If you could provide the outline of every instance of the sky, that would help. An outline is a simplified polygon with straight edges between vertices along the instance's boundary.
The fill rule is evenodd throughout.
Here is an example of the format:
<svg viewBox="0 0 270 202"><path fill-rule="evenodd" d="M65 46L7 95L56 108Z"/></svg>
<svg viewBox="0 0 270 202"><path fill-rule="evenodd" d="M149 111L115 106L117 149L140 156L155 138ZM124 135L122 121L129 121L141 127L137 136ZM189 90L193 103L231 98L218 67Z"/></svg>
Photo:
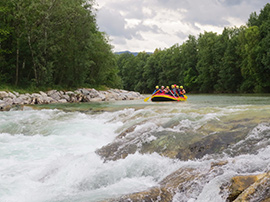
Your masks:
<svg viewBox="0 0 270 202"><path fill-rule="evenodd" d="M200 33L208 32L212 31L221 34L225 27L239 27L246 24L252 11L259 14L261 10L270 0L95 0L96 4L95 7L97 10L96 17L99 30L106 33L109 38L109 42L113 47L114 52L123 51L140 52L144 51L149 52L153 52L157 48L163 49L168 48L176 44L182 44L187 40L189 35L193 35L198 37Z"/></svg>

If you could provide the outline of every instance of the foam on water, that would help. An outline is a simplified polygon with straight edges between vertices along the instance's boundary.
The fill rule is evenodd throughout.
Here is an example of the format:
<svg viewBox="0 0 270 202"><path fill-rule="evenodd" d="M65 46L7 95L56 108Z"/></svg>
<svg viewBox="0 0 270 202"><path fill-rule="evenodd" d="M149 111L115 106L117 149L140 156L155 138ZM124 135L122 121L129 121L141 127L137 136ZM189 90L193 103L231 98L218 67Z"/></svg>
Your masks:
<svg viewBox="0 0 270 202"><path fill-rule="evenodd" d="M56 110L44 110L38 111L31 110L27 111L17 111L1 113L0 121L0 174L0 201L7 202L19 201L24 202L47 201L95 201L103 198L117 196L135 191L140 191L155 185L160 180L178 167L174 161L160 156L156 154L148 155L142 155L137 153L129 156L123 160L115 161L104 163L102 159L96 155L95 150L100 147L107 144L113 140L118 133L113 132L124 125L121 120L134 116L134 110L124 110L116 112L108 112L96 115L92 115L76 112L64 112Z"/></svg>
<svg viewBox="0 0 270 202"><path fill-rule="evenodd" d="M190 190L177 193L174 198L174 202L183 201L223 201L227 193L220 194L219 186L229 181L232 176L240 174L253 174L265 172L270 170L270 145L269 140L270 130L269 123L261 123L250 132L245 139L227 149L224 153L217 156L205 156L203 159L183 162L166 158L154 153L144 155L137 153L128 156L124 159L104 162L94 151L113 141L116 136L131 127L135 129L128 132L127 136L135 137L140 133L141 143L155 140L154 133L169 130L177 133L189 130L196 130L208 122L215 121L219 122L222 118L254 109L248 106L202 107L184 104L180 107L176 105L170 109L166 106L152 107L136 110L132 108L109 112L94 114L75 112L65 112L57 110L35 110L0 112L0 202L65 202L69 201L76 202L86 202L97 201L139 191L143 191L150 187L157 186L162 179L179 168L186 167L197 169L202 173L207 173L206 177L190 185ZM217 160L229 162L210 173L211 163ZM241 153L241 156L236 153L252 143L251 152Z"/></svg>

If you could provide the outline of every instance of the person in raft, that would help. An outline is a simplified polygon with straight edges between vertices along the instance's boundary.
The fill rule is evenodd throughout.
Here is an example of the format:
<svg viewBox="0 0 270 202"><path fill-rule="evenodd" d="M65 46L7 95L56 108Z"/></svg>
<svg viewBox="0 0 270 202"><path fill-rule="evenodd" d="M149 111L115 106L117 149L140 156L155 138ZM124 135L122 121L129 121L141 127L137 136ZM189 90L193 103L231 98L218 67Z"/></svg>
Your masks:
<svg viewBox="0 0 270 202"><path fill-rule="evenodd" d="M163 86L161 86L161 88L159 92L160 93L165 93L165 87Z"/></svg>
<svg viewBox="0 0 270 202"><path fill-rule="evenodd" d="M171 94L170 91L169 86L165 86L167 87L164 89L165 94Z"/></svg>
<svg viewBox="0 0 270 202"><path fill-rule="evenodd" d="M183 86L180 86L180 90L181 94L185 95L186 93L186 92L183 88Z"/></svg>
<svg viewBox="0 0 270 202"><path fill-rule="evenodd" d="M174 96L177 96L176 87L176 85L171 85L171 91Z"/></svg>
<svg viewBox="0 0 270 202"><path fill-rule="evenodd" d="M183 95L180 89L179 88L178 84L176 87L177 96L179 97L183 97Z"/></svg>
<svg viewBox="0 0 270 202"><path fill-rule="evenodd" d="M157 86L156 85L155 90L152 94L153 95L158 92L160 91L159 86Z"/></svg>

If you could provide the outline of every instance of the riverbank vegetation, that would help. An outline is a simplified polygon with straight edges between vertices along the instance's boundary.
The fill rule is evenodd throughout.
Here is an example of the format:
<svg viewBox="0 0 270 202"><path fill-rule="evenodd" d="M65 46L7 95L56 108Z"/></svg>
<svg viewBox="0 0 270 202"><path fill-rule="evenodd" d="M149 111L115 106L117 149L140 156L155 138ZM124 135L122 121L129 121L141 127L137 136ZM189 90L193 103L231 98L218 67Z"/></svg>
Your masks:
<svg viewBox="0 0 270 202"><path fill-rule="evenodd" d="M167 49L156 49L153 54L149 54L142 52L135 56L129 53L122 54L118 57L117 61L123 83L124 89L137 91L145 93L151 93L156 85L164 85L179 84L184 86L187 92L212 93L270 93L270 25L270 5L268 2L258 16L255 12L250 15L246 26L228 28L224 28L222 34L207 32L202 33L197 37L190 35L186 41L181 45L177 44Z"/></svg>
<svg viewBox="0 0 270 202"><path fill-rule="evenodd" d="M94 1L78 0L43 0L5 0L0 3L0 90L27 89L31 91L58 89L75 89L79 87L95 87L105 86L113 88L121 88L138 91L142 93L151 93L155 85L165 85L176 84L183 85L188 92L209 93L270 93L270 3L266 4L258 16L255 12L250 15L246 26L225 28L221 34L210 32L201 33L198 37L190 35L183 44L176 44L164 50L156 49L153 54L142 52L135 56L129 52L118 55L112 52L112 47L106 34L99 31L95 18Z"/></svg>
<svg viewBox="0 0 270 202"><path fill-rule="evenodd" d="M78 0L46 0L42 1L38 0L4 0L0 4L0 86L13 89L20 88L32 89L53 88L75 88L79 86L89 87L105 85L111 87L121 87L120 77L117 74L117 69L115 57L106 35L98 30L93 7L94 1Z"/></svg>

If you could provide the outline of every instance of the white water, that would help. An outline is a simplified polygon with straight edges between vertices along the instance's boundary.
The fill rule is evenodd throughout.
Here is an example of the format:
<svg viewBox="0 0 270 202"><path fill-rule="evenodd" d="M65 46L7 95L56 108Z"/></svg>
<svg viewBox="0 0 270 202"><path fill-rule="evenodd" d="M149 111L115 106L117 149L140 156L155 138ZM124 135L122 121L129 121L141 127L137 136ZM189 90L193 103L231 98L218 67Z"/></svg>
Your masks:
<svg viewBox="0 0 270 202"><path fill-rule="evenodd" d="M116 119L124 113L128 113L126 109L118 112L109 112L99 115L88 115L83 113L75 112L66 113L58 110L46 110L38 111L31 110L27 111L22 111L2 112L0 115L0 126L2 133L0 133L0 202L30 202L91 201L97 201L104 198L109 198L136 191L140 191L155 185L164 177L179 167L173 160L161 157L157 154L147 155L134 154L123 160L115 161L104 163L102 159L95 154L95 150L112 141L117 134L113 132L124 124L120 121L110 121L113 117Z"/></svg>
<svg viewBox="0 0 270 202"><path fill-rule="evenodd" d="M141 154L137 153L130 155L125 159L104 162L94 151L113 141L116 136L125 129L137 124L136 129L128 135L145 134L145 141L151 141L156 137L148 136L149 131L168 131L183 132L188 129L196 130L209 121L218 120L225 116L235 116L243 112L251 115L257 110L266 113L263 117L268 115L269 107L257 107L240 105L236 106L215 107L191 105L184 103L178 103L177 107L168 109L166 106L148 107L138 110L132 108L119 110L114 112L107 112L92 114L77 112L65 112L58 110L33 110L0 112L0 202L92 202L116 197L126 194L144 190L157 185L163 178L181 167L188 167L200 170L201 173L207 173L206 178L197 180L193 182L190 190L177 193L174 197L173 202L187 201L192 202L216 201L214 202L225 201L226 193L220 193L220 185L228 182L233 176L241 174L256 174L265 172L270 170L270 127L269 123L262 123L252 130L246 138L226 150L222 156L206 156L202 159L193 161L181 161L169 159L156 154ZM211 162L227 160L228 163L211 171ZM237 156L237 151L248 150Z"/></svg>

